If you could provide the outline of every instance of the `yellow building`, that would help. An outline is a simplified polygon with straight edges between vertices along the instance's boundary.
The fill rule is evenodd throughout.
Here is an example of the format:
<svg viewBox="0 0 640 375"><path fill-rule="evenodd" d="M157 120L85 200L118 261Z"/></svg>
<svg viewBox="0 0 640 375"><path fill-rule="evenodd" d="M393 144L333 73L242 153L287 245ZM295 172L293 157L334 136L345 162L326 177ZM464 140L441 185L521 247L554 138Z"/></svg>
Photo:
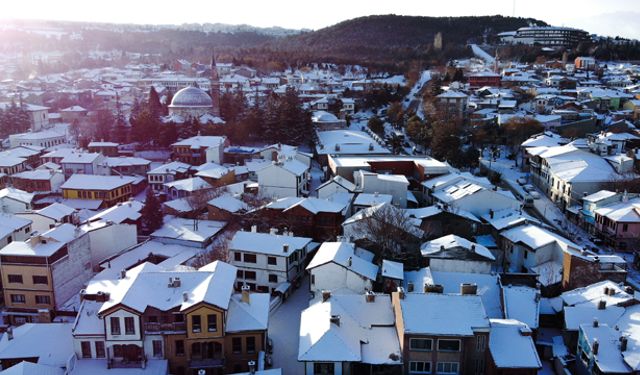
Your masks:
<svg viewBox="0 0 640 375"><path fill-rule="evenodd" d="M132 185L135 180L135 177L119 176L108 176L94 175L74 174L61 186L64 199L71 199L94 200L101 201L100 208L110 207L120 202L128 201L132 194Z"/></svg>

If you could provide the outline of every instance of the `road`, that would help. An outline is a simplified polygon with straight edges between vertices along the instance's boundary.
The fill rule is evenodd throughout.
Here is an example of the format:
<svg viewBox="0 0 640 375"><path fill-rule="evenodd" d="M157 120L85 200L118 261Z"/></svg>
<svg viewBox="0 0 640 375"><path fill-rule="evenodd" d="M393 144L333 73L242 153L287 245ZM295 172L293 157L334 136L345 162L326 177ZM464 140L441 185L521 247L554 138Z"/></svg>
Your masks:
<svg viewBox="0 0 640 375"><path fill-rule="evenodd" d="M297 361L300 320L300 313L308 307L310 297L308 277L305 277L299 288L293 292L287 300L279 306L276 310L271 312L268 334L273 342L273 368L281 368L283 375L291 375L304 374L304 367L302 363Z"/></svg>

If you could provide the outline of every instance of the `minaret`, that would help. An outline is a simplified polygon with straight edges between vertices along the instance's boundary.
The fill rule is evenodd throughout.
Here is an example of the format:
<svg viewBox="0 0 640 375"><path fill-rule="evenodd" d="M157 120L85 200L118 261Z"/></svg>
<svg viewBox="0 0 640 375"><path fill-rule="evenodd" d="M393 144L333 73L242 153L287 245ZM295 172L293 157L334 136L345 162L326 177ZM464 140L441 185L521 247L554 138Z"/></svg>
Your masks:
<svg viewBox="0 0 640 375"><path fill-rule="evenodd" d="M211 75L210 94L213 104L212 114L215 116L220 116L220 102L219 98L220 94L220 84L214 55L214 51L212 49L211 62Z"/></svg>

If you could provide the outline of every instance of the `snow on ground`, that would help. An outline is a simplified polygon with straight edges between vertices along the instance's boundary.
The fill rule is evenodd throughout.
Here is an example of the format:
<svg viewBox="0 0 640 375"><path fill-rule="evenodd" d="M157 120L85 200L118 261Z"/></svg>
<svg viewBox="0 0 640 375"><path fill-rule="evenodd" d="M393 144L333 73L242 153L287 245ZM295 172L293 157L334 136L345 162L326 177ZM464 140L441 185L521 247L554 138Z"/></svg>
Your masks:
<svg viewBox="0 0 640 375"><path fill-rule="evenodd" d="M538 372L539 375L555 375L555 372L552 365L549 361L544 361L543 359L542 364L542 370L541 368Z"/></svg>
<svg viewBox="0 0 640 375"><path fill-rule="evenodd" d="M422 105L422 98L418 96L420 92L426 83L431 80L431 71L426 70L421 73L421 75L419 79L411 89L409 93L405 99L402 103L405 110L413 105L416 106L416 113L420 118L424 119L424 115Z"/></svg>
<svg viewBox="0 0 640 375"><path fill-rule="evenodd" d="M494 64L495 60L494 58L477 45L475 44L471 44L470 46L474 55L482 59L488 63L489 64Z"/></svg>
<svg viewBox="0 0 640 375"><path fill-rule="evenodd" d="M282 374L304 374L304 365L297 360L298 352L300 321L300 315L302 311L308 307L310 298L308 277L305 277L300 287L291 294L289 298L280 305L276 310L271 312L268 335L273 340L273 367L282 369Z"/></svg>
<svg viewBox="0 0 640 375"><path fill-rule="evenodd" d="M322 170L317 162L313 161L310 172L310 191L309 196L313 197L317 197L317 190L316 192L317 187L321 185L323 181L322 180L324 174Z"/></svg>

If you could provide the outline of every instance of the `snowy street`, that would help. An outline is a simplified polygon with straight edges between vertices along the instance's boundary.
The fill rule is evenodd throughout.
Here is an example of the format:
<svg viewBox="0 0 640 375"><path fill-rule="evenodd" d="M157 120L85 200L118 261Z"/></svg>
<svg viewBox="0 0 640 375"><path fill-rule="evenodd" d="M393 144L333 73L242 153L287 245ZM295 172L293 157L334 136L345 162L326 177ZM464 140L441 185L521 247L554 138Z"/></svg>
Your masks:
<svg viewBox="0 0 640 375"><path fill-rule="evenodd" d="M308 307L309 299L309 280L306 276L302 282L300 287L292 293L286 301L279 306L276 310L271 312L270 318L268 335L273 341L273 368L281 368L284 375L304 374L304 368L303 364L297 361L300 321L300 315L302 311Z"/></svg>

